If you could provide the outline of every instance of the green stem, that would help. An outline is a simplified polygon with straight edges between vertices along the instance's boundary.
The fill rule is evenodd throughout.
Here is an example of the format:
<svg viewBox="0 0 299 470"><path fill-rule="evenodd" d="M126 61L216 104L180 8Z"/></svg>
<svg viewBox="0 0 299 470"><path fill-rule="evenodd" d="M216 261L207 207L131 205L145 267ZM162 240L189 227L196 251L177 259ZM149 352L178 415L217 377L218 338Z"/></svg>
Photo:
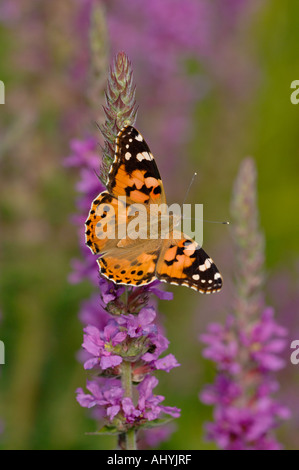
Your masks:
<svg viewBox="0 0 299 470"><path fill-rule="evenodd" d="M128 312L128 286L125 286L125 301L126 315Z"/></svg>
<svg viewBox="0 0 299 470"><path fill-rule="evenodd" d="M121 376L122 386L124 390L124 396L133 399L132 377L131 374L132 367L131 363L127 361L123 361L122 364L122 372ZM136 435L135 430L136 429L132 428L125 433L126 435L126 450L137 450L136 443Z"/></svg>

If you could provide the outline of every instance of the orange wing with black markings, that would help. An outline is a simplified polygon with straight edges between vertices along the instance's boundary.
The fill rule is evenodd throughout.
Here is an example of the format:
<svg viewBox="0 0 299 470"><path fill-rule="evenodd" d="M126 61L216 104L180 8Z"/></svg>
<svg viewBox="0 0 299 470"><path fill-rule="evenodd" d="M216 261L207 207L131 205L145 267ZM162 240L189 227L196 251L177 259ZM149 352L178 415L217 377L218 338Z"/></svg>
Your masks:
<svg viewBox="0 0 299 470"><path fill-rule="evenodd" d="M102 275L118 284L123 284L137 286L146 285L156 279L156 274L155 274L157 262L160 252L160 247L155 244L147 245L145 241L142 243L139 239L133 249L129 249L119 248L115 251L108 253L99 259L98 261Z"/></svg>
<svg viewBox="0 0 299 470"><path fill-rule="evenodd" d="M126 233L124 229L127 227L128 208L124 201L117 199L107 192L100 193L92 203L90 212L85 224L85 230L86 244L94 254L102 254L111 249L115 248L119 234L121 233Z"/></svg>

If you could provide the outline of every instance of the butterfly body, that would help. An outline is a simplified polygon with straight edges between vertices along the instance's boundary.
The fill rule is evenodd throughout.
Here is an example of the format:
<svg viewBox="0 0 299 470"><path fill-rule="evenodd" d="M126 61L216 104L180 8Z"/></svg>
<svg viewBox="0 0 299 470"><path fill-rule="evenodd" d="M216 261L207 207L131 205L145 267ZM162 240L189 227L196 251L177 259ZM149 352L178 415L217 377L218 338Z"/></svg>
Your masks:
<svg viewBox="0 0 299 470"><path fill-rule="evenodd" d="M177 285L184 285L203 293L218 292L222 286L222 278L213 261L197 243L178 229L179 217L167 213L166 198L160 174L151 151L140 133L133 126L126 126L118 133L115 146L115 157L110 169L106 185L107 190L99 194L92 204L86 223L86 243L94 254L100 254L98 261L101 274L116 283L137 286L146 285L157 279Z"/></svg>

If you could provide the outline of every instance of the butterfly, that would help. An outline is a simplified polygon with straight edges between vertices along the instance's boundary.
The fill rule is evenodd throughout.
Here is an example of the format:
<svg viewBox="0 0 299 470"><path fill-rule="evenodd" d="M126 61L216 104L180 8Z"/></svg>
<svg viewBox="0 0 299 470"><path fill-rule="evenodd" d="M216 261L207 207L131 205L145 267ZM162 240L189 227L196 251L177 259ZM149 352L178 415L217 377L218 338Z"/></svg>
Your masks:
<svg viewBox="0 0 299 470"><path fill-rule="evenodd" d="M121 129L117 136L115 144L115 156L109 172L106 184L107 191L100 193L92 203L88 217L85 223L86 244L94 254L100 254L98 262L101 275L117 284L122 284L134 286L144 286L157 279L171 284L187 286L199 292L208 294L221 291L222 283L222 277L213 261L201 247L190 237L177 229L173 221L170 225L168 236L155 238L146 237L132 238L125 230L134 218L132 209L137 204L141 204L148 214L154 212L162 205L167 203L161 177L154 158L142 135L134 127L127 125ZM144 225L145 233L150 231L145 218Z"/></svg>

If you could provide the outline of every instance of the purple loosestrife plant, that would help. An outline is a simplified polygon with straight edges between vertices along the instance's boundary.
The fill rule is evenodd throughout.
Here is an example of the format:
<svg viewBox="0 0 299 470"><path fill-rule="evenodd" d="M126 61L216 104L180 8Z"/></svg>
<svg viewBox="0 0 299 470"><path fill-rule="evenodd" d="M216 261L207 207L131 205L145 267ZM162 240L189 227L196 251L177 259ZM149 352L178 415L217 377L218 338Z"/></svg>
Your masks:
<svg viewBox="0 0 299 470"><path fill-rule="evenodd" d="M140 288L122 286L118 286L99 275L95 257L91 254L81 241L85 261L73 261L74 271L71 276L71 281L77 282L87 277L100 286L99 296L93 295L92 300L83 302L80 317L85 325L83 347L80 357L85 369L94 372L94 377L87 382L87 394L80 387L77 391L77 399L81 406L94 409L95 417L103 422L103 426L99 432L118 435L118 444L123 449L136 449L136 431L163 424L170 419L180 416L180 410L174 407L164 406L164 396L155 394L154 390L158 384L158 379L151 374L156 370L163 370L167 372L180 365L172 354L165 354L169 343L157 321L156 307L151 295L170 300L173 294L159 290L159 281ZM66 161L67 165L79 167L81 178L77 188L81 195L77 205L81 215L75 217L75 222L81 225L81 232L92 201L99 192L103 191L114 155L115 140L118 132L126 123L134 124L137 110L131 65L125 53L119 53L110 67L106 92L106 103L104 110L106 120L100 128L104 138L103 155L99 178L100 183L94 173L98 168L97 145L94 139L88 138L83 141L74 140L71 144L72 154Z"/></svg>
<svg viewBox="0 0 299 470"><path fill-rule="evenodd" d="M256 197L256 171L254 161L248 158L243 161L235 184L232 201L232 227L236 258L235 283L235 297L232 314L228 316L225 324L210 324L205 334L201 335L201 341L206 344L203 355L216 363L217 375L213 384L206 387L201 394L201 401L214 407L213 422L207 424L207 435L210 440L214 440L220 448L237 450L260 449L271 450L282 448L271 431L279 425L280 420L288 418L290 412L273 397L273 393L278 389L278 384L271 374L283 368L284 362L279 356L286 345L286 329L279 325L274 318L273 309L265 306L262 292L264 280L263 266L264 262L264 239L258 227L258 215Z"/></svg>

